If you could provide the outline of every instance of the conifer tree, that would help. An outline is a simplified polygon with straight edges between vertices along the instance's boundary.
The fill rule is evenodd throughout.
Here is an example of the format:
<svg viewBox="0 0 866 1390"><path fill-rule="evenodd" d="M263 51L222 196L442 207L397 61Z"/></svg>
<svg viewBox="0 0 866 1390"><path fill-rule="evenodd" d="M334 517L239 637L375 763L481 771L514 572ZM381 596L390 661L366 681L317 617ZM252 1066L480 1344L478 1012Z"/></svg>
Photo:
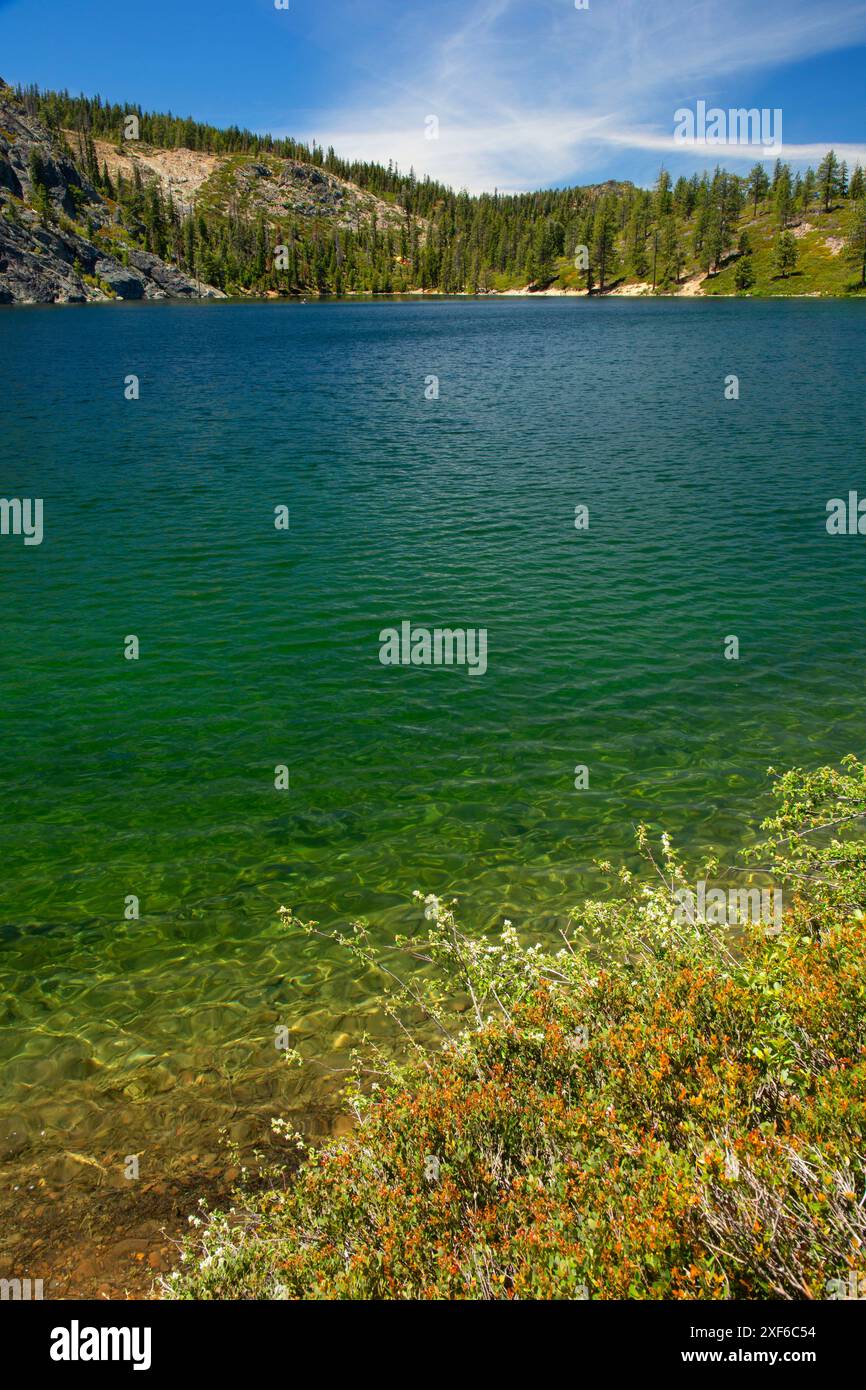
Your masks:
<svg viewBox="0 0 866 1390"><path fill-rule="evenodd" d="M605 193L598 202L593 225L593 233L591 249L591 259L594 263L600 292L604 292L615 270L615 223L616 215L615 202L611 193Z"/></svg>
<svg viewBox="0 0 866 1390"><path fill-rule="evenodd" d="M734 277L735 287L741 293L749 290L754 284L756 278L751 257L746 255L737 264Z"/></svg>
<svg viewBox="0 0 866 1390"><path fill-rule="evenodd" d="M792 183L790 169L784 165L775 182L774 204L777 223L782 230L788 227L793 209Z"/></svg>
<svg viewBox="0 0 866 1390"><path fill-rule="evenodd" d="M825 213L829 213L833 199L839 191L839 166L835 152L831 149L822 161L817 172L817 182Z"/></svg>
<svg viewBox="0 0 866 1390"><path fill-rule="evenodd" d="M777 237L774 250L774 267L778 275L786 279L796 267L799 257L799 253L796 240L790 231L782 230Z"/></svg>
<svg viewBox="0 0 866 1390"><path fill-rule="evenodd" d="M765 199L770 189L770 181L764 166L757 162L753 167L748 178L748 188L749 194L753 201L753 215L757 217L759 203Z"/></svg>
<svg viewBox="0 0 866 1390"><path fill-rule="evenodd" d="M852 200L847 214L846 227L846 260L859 274L859 283L861 288L866 287L866 197L861 197L856 201Z"/></svg>

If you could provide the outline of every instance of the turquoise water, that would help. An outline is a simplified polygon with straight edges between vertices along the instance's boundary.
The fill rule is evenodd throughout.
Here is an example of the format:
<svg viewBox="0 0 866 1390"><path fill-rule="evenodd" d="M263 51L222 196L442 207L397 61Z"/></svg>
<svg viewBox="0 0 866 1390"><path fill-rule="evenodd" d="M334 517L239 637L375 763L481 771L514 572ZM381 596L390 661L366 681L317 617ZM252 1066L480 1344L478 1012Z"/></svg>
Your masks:
<svg viewBox="0 0 866 1390"><path fill-rule="evenodd" d="M546 299L5 309L0 314L0 495L44 498L44 544L1 536L0 1148L32 1157L45 1147L128 1153L130 1128L194 1150L215 1120L325 1095L325 1074L289 1081L272 1044L275 1024L287 1023L316 1062L339 1065L362 1026L385 1029L362 984L315 941L288 941L275 920L281 902L327 925L366 915L383 940L413 921L412 889L459 895L468 924L553 931L573 903L600 887L591 858L627 855L638 819L669 828L688 849L741 847L766 811L766 767L831 761L866 744L865 538L826 535L826 500L866 486L863 376L866 312L857 302L568 302ZM402 622L488 630L488 672L478 679L459 668L387 668L379 662L379 631ZM740 661L723 660L726 635L740 637ZM140 400L123 399L127 374L140 376ZM574 790L574 765L589 766L589 790ZM123 659L126 635L140 637L140 660ZM740 400L724 400L724 378L739 375ZM590 507L589 531L574 529L575 505ZM274 789L276 765L290 768L290 791ZM276 506L290 507L290 531L274 529ZM126 896L140 898L140 920L124 920ZM439 399L424 398L429 376L440 378Z"/></svg>

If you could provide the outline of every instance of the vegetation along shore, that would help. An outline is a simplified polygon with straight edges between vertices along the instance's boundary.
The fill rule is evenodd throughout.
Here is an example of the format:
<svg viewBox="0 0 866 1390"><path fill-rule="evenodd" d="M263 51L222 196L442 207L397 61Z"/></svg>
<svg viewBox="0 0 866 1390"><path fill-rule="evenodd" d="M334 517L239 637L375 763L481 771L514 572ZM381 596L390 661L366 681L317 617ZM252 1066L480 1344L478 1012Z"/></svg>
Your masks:
<svg viewBox="0 0 866 1390"><path fill-rule="evenodd" d="M9 87L0 81L0 303L54 303L137 299L426 293L509 294L844 296L866 293L866 189L862 167L850 169L830 150L817 168L797 173L781 158L742 177L722 170L673 180L662 168L652 191L621 181L529 193L469 195L389 166L343 160L334 150L298 143L59 92Z"/></svg>
<svg viewBox="0 0 866 1390"><path fill-rule="evenodd" d="M174 1298L357 1298L846 1299L862 1272L866 1219L862 1201L866 1128L866 840L866 767L852 757L842 766L775 776L775 811L742 866L785 895L782 918L732 924L681 910L692 882L668 838L637 832L647 874L620 871L617 897L582 904L558 946L525 945L507 921L496 940L463 934L453 905L419 894L426 930L384 955L372 949L362 923L338 937L363 972L378 972L387 1008L406 1043L401 1057L360 1047L347 1097L357 1121L351 1135L315 1149L277 1122L288 1156L266 1172L245 1170L230 1210L195 1215L179 1270L161 1285ZM711 861L699 867L697 879L731 884L723 866ZM317 929L282 909L288 931Z"/></svg>

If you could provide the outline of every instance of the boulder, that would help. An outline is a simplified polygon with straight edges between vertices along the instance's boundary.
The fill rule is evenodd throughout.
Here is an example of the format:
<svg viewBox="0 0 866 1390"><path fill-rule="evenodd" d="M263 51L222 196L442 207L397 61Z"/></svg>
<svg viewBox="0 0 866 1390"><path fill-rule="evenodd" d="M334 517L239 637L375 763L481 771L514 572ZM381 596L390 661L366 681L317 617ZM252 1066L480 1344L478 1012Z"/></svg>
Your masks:
<svg viewBox="0 0 866 1390"><path fill-rule="evenodd" d="M143 276L111 259L103 258L96 261L94 272L97 278L109 287L119 297L125 299L142 299L145 295L146 283Z"/></svg>
<svg viewBox="0 0 866 1390"><path fill-rule="evenodd" d="M147 279L155 289L148 297L188 298L190 297L221 298L225 297L222 292L210 286L198 283L177 268L168 265L153 254L131 248L128 253L129 263Z"/></svg>

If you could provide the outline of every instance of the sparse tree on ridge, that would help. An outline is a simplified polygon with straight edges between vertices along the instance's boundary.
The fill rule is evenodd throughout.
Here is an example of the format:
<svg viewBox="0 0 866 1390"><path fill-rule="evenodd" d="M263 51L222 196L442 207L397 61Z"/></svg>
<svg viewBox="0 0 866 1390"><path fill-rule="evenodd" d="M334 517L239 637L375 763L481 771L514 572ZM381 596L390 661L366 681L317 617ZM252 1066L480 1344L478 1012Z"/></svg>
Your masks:
<svg viewBox="0 0 866 1390"><path fill-rule="evenodd" d="M832 202L839 190L839 165L835 152L831 149L822 161L817 172L818 186L822 200L824 212L829 213Z"/></svg>
<svg viewBox="0 0 866 1390"><path fill-rule="evenodd" d="M770 180L765 168L761 163L757 163L753 167L749 175L747 187L753 202L753 216L758 217L758 204L765 199L770 189Z"/></svg>

